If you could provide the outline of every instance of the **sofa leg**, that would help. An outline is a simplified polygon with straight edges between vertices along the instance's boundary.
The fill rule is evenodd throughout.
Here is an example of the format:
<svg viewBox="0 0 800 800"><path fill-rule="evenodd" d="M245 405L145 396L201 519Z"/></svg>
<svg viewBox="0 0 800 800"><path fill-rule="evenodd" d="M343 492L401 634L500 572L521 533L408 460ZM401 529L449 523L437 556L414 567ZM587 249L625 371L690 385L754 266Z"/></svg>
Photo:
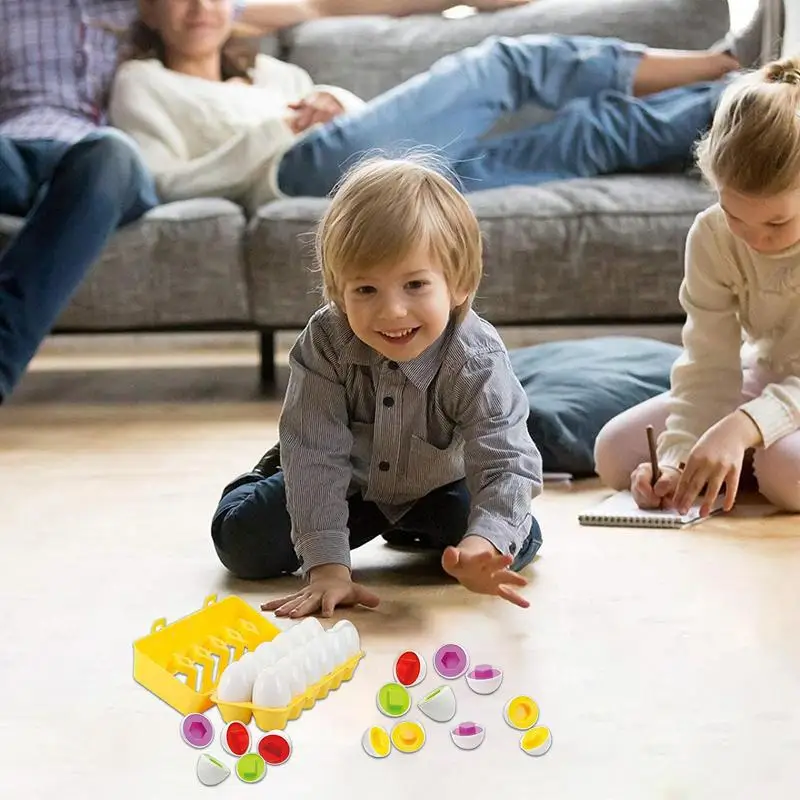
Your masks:
<svg viewBox="0 0 800 800"><path fill-rule="evenodd" d="M262 390L274 387L276 380L275 347L275 331L267 329L263 329L259 331L260 353L260 383Z"/></svg>

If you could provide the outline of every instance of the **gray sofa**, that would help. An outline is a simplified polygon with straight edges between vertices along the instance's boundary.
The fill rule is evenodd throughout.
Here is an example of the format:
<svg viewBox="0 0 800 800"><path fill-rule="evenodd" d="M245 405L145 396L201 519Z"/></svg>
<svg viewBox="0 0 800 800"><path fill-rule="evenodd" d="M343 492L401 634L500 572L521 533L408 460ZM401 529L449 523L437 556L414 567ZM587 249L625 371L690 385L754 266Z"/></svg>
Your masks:
<svg viewBox="0 0 800 800"><path fill-rule="evenodd" d="M662 174L601 177L475 193L469 196L486 235L485 274L476 309L496 325L663 321L679 320L677 297L685 235L695 215L710 203L711 194L693 174ZM301 327L320 301L311 237L327 201L303 198L271 202L248 220L238 206L218 198L166 204L116 234L56 325L59 332L169 331L250 329L262 332L262 381L272 382L274 332ZM726 0L539 0L529 6L457 20L431 16L400 19L379 17L329 19L302 25L266 42L265 49L307 69L318 83L341 84L367 99L431 65L439 56L482 41L486 36L546 32L611 36L661 47L706 48L729 28ZM0 217L0 242L20 226L20 220ZM534 109L500 123L499 130L535 118L540 112Z"/></svg>

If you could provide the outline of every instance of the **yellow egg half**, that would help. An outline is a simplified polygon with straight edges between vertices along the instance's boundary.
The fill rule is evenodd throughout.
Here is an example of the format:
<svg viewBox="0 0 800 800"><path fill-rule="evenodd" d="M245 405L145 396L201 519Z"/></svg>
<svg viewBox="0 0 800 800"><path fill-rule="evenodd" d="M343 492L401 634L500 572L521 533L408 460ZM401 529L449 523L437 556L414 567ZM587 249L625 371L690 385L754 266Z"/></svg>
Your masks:
<svg viewBox="0 0 800 800"><path fill-rule="evenodd" d="M526 730L533 727L539 719L539 709L537 703L531 698L527 696L517 696L508 701L505 706L503 714L506 722L509 726L518 730Z"/></svg>
<svg viewBox="0 0 800 800"><path fill-rule="evenodd" d="M546 754L552 745L552 736L549 728L542 726L537 726L527 731L521 736L520 743L521 749L526 753L533 756L540 756Z"/></svg>
<svg viewBox="0 0 800 800"><path fill-rule="evenodd" d="M389 755L391 750L391 744L389 735L385 729L379 726L373 726L366 730L362 738L362 745L365 751L369 755L376 758L383 758Z"/></svg>
<svg viewBox="0 0 800 800"><path fill-rule="evenodd" d="M391 742L398 751L405 753L413 753L421 749L425 742L426 737L424 729L419 723L410 721L405 721L397 724L393 727L391 734Z"/></svg>

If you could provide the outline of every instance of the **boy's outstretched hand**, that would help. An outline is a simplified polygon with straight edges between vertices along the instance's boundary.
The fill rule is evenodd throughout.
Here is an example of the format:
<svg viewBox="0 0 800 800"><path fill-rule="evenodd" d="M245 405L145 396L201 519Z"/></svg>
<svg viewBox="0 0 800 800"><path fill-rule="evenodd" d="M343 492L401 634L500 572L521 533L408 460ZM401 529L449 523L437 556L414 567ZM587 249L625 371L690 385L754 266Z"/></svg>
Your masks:
<svg viewBox="0 0 800 800"><path fill-rule="evenodd" d="M326 564L312 570L309 583L299 591L275 600L261 604L261 611L274 611L276 616L295 618L305 617L321 610L323 617L330 617L337 605L346 606L360 604L369 607L376 607L380 601L377 595L351 580L350 570L345 566L337 564Z"/></svg>
<svg viewBox="0 0 800 800"><path fill-rule="evenodd" d="M527 580L522 576L508 569L513 561L513 556L500 554L489 541L480 536L470 535L462 540L457 547L447 547L442 556L442 568L470 591L482 594L495 595L523 608L528 608L531 604L511 587L516 586L521 587L527 585Z"/></svg>

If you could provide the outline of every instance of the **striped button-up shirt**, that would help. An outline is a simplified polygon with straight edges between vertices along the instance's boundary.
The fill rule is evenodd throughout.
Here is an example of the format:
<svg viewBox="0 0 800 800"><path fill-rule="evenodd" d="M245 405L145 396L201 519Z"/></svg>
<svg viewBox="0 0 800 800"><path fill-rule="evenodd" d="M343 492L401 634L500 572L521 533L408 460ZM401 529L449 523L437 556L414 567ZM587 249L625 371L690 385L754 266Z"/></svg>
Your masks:
<svg viewBox="0 0 800 800"><path fill-rule="evenodd" d="M531 526L531 499L542 491L542 459L527 430L529 405L525 392L513 372L505 346L494 328L471 311L460 325L451 324L439 340L414 360L398 364L387 359L356 338L344 316L330 306L315 313L290 351L290 378L280 419L281 462L285 477L287 504L292 523L292 539L304 573L325 562L350 566L347 497L359 491L365 500L375 502L390 522L396 522L416 501L440 486L465 478L471 498L468 532L488 539L500 552L513 554L522 546Z"/></svg>
<svg viewBox="0 0 800 800"><path fill-rule="evenodd" d="M107 96L118 58L118 38L108 27L124 28L131 24L137 13L137 0L0 0L0 135L21 139L39 138L76 141L106 121Z"/></svg>

